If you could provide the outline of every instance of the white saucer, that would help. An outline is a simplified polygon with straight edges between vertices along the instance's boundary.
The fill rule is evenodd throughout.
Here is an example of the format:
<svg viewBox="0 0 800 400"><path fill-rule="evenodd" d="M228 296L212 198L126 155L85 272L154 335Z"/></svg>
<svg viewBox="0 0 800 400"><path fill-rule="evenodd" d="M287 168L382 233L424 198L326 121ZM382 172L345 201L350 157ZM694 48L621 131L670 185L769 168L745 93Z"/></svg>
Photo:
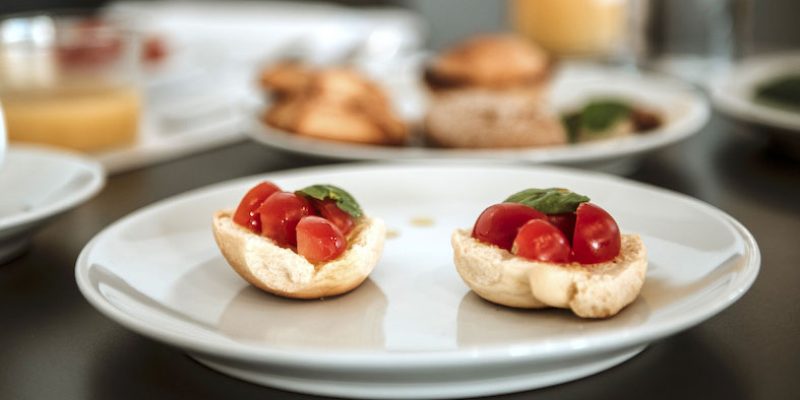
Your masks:
<svg viewBox="0 0 800 400"><path fill-rule="evenodd" d="M606 175L547 167L489 167L441 164L366 164L319 167L247 178L200 189L151 205L120 220L96 236L83 250L76 264L76 278L82 294L102 313L133 331L180 348L211 368L252 382L305 393L362 398L438 398L488 395L537 388L580 378L617 365L638 353L649 343L700 323L734 303L756 279L761 257L752 235L730 216L702 202L664 190ZM484 208L521 189L533 186L544 187L563 186L587 195L615 216L623 231L640 233L648 249L650 266L641 297L611 320L585 321L563 310L521 311L490 304L471 293L453 266L450 236L454 228L471 226ZM250 186L262 179L271 179L287 191L315 183L331 183L349 189L369 215L381 217L396 234L387 240L383 257L368 281L350 294L318 301L295 301L268 295L247 284L225 263L209 231L213 211L233 207ZM434 221L432 226L421 226L413 221L424 218Z"/></svg>
<svg viewBox="0 0 800 400"><path fill-rule="evenodd" d="M33 231L53 217L81 204L97 193L103 186L105 181L103 169L98 163L72 153L39 146L10 145L4 165L0 169L0 188L2 192L0 199L0 263L8 260L24 250Z"/></svg>

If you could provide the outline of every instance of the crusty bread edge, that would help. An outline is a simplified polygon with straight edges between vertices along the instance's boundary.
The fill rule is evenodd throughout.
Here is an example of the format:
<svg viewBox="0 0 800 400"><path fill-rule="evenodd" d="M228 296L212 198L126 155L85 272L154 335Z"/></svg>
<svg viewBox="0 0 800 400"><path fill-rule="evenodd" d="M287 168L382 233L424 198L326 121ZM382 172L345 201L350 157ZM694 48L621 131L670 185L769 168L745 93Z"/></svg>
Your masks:
<svg viewBox="0 0 800 400"><path fill-rule="evenodd" d="M347 250L337 259L315 266L290 249L279 247L267 238L257 235L234 223L231 218L232 213L229 209L214 213L212 229L216 242L228 264L246 281L267 292L283 297L303 299L315 299L347 293L360 285L369 275L377 264L382 253L385 236L385 224L380 219L363 217L349 237Z"/></svg>
<svg viewBox="0 0 800 400"><path fill-rule="evenodd" d="M542 308L548 306L535 298L531 293L528 275L530 267L530 262L516 256L498 247L484 244L472 238L469 230L459 229L451 235L451 242L454 252L454 261L457 271L466 284L477 294L484 299L501 305L518 308Z"/></svg>
<svg viewBox="0 0 800 400"><path fill-rule="evenodd" d="M553 307L569 309L581 318L606 318L615 315L637 298L644 284L647 268L647 253L640 236L629 234L623 235L620 255L611 262L588 265L572 264L557 264L531 261L515 256L503 249L482 243L472 238L469 230L459 229L452 234L451 243L453 247L456 270L467 285L479 296L491 302L515 308L538 308Z"/></svg>
<svg viewBox="0 0 800 400"><path fill-rule="evenodd" d="M564 265L545 263L535 263L529 274L530 285L533 296L549 306L569 309L582 318L607 318L615 315L637 298L644 284L648 264L646 248L638 235L622 234L620 255L610 262L587 265L573 264Z"/></svg>

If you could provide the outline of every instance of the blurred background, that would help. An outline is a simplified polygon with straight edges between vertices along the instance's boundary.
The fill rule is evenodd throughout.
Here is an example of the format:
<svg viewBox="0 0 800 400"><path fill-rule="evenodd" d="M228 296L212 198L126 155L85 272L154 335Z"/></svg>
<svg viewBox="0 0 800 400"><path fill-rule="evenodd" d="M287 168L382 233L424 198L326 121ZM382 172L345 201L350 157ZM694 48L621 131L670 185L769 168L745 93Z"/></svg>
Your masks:
<svg viewBox="0 0 800 400"><path fill-rule="evenodd" d="M686 118L684 122L679 107L666 103L660 89L647 90L650 96L614 92L614 87L635 87L633 78L647 72L671 76L697 88L713 100L712 105L739 120L769 126L782 132L777 137L790 137L794 148L797 136L784 133L800 130L796 106L763 107L774 103L753 93L770 82L796 95L798 56L792 52L800 46L800 33L793 19L800 14L800 2L751 0L338 1L332 2L39 0L1 3L4 18L0 27L0 101L3 103L10 142L44 143L83 151L100 160L113 173L147 165L244 139L243 131L262 144L297 153L348 159L407 157L408 151L378 154L374 149L328 147L310 140L422 149L425 155L440 156L456 152L430 152L430 149L531 149L555 144L576 144L648 131L672 133L675 140L700 130L704 117ZM610 100L636 113L631 132L621 134L613 129L582 134L578 114ZM562 82L600 82L611 73L626 72L620 81L607 82L607 92L588 93L578 100L565 97ZM439 115L475 113L512 115L494 120L463 122L468 131L476 126L485 127L452 142L455 130L464 130ZM496 43L484 46L469 41L489 32L511 32L531 48L511 50L511 47ZM488 83L476 76L528 74L524 79L537 80L536 94L523 99L537 104L522 104L519 89L531 88L531 81ZM475 89L505 94L506 106L475 106ZM341 99L342 87L375 84L378 96ZM287 78L323 82L335 97L326 90L304 86L306 92L287 91ZM360 113L349 113L358 98L371 105L386 102L389 106ZM520 157L523 161L559 161L592 158L576 153L567 157ZM520 140L513 130L565 133L541 134L539 140ZM354 68L361 76L326 76L328 69ZM484 131L502 131L505 138L484 141L466 138L487 136ZM444 94L460 93L459 101L471 106L444 104ZM574 73L574 64L606 68ZM762 55L772 57L766 65L750 65ZM514 73L497 61L509 56ZM520 117L522 110L536 109L536 117ZM314 104L313 118L300 111Z"/></svg>

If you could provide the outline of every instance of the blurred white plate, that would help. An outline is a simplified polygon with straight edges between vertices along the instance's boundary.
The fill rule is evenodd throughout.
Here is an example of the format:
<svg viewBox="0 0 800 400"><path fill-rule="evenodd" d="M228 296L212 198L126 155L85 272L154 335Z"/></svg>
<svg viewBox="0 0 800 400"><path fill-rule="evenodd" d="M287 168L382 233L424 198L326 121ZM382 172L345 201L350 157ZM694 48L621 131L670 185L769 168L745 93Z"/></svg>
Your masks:
<svg viewBox="0 0 800 400"><path fill-rule="evenodd" d="M716 82L712 90L714 103L719 110L735 118L754 123L764 125L789 131L800 132L800 112L795 112L756 102L754 98L755 91L758 86L771 80L787 75L800 73L800 52L767 56L761 56L743 61Z"/></svg>
<svg viewBox="0 0 800 400"><path fill-rule="evenodd" d="M84 157L59 150L36 146L10 145L6 157L5 163L0 170L0 243L0 263L13 257L25 248L33 231L55 216L79 205L91 198L103 187L105 181L103 169L99 164Z"/></svg>
<svg viewBox="0 0 800 400"><path fill-rule="evenodd" d="M424 26L420 17L408 10L383 7L360 9L323 3L313 3L233 1L220 2L202 1L117 1L107 5L103 11L111 17L125 19L138 31L160 38L165 43L166 55L160 62L145 66L143 87L146 103L138 142L131 146L94 155L111 173L117 173L243 140L244 105L261 98L251 90L260 65L285 57L293 57L312 63L328 63L347 59L375 69L382 69L397 64L397 59L409 52L416 52L422 42Z"/></svg>
<svg viewBox="0 0 800 400"><path fill-rule="evenodd" d="M252 177L200 189L160 202L125 217L96 236L83 250L76 264L76 278L82 294L106 316L143 335L179 347L212 368L252 382L295 391L336 396L371 398L432 398L488 395L537 388L579 378L609 368L635 355L649 343L695 325L725 309L745 293L757 276L761 256L751 233L728 215L702 202L664 190L605 175L545 167L474 167L439 164L375 164L312 168ZM470 226L485 207L524 187L564 186L585 194L614 214L623 231L640 233L648 249L650 266L641 297L614 318L597 321L582 320L563 310L519 311L486 303L468 290L455 271L449 239L453 229ZM359 201L368 214L383 218L398 235L387 240L383 256L371 277L361 287L343 296L316 301L287 300L266 294L248 285L226 264L212 238L210 224L213 211L234 206L250 186L267 178L288 189L325 181L347 188ZM421 227L412 220L430 217L434 225Z"/></svg>
<svg viewBox="0 0 800 400"><path fill-rule="evenodd" d="M709 106L701 93L689 85L664 76L645 74L639 75L612 69L582 65L571 65L561 70L556 77L552 90L552 99L556 110L571 110L592 99L609 97L622 99L657 110L664 118L664 124L655 131L619 139L549 147L510 149L443 149L439 148L374 146L320 140L296 135L270 127L259 120L259 112L252 112L246 132L254 140L264 145L297 153L336 159L368 160L427 159L435 158L452 159L483 159L499 161L538 163L552 163L582 166L601 167L675 143L696 133L705 125L709 116ZM419 94L409 101L404 98L409 92L407 86L404 94L390 92L398 108L416 110L424 108L406 103L419 101ZM384 86L394 88L401 85L384 82Z"/></svg>

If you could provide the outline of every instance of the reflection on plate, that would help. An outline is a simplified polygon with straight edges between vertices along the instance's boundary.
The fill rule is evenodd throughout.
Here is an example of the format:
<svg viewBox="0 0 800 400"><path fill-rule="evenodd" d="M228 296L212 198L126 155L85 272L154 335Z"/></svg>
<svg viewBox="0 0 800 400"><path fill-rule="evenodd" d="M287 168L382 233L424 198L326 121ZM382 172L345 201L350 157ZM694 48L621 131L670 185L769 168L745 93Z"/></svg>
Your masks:
<svg viewBox="0 0 800 400"><path fill-rule="evenodd" d="M86 201L98 192L104 184L104 174L101 166L97 163L80 156L70 153L45 147L13 145L9 147L5 162L0 169L0 187L2 191L0 198L0 264L18 254L25 248L34 229L46 223L49 219Z"/></svg>
<svg viewBox="0 0 800 400"><path fill-rule="evenodd" d="M382 164L313 168L242 179L191 192L148 207L125 218L103 231L85 247L76 265L76 278L83 295L104 314L134 331L181 348L212 368L253 382L296 391L337 396L370 398L401 397L434 398L487 395L535 388L572 380L606 369L635 355L651 342L702 322L732 304L749 288L757 275L761 256L751 235L731 217L701 202L663 190L609 176L545 167L482 167L439 163L418 165ZM639 232L648 248L650 263L648 277L639 299L611 320L588 321L559 310L531 311L511 310L482 301L471 293L455 271L449 239L453 229L471 225L479 211L524 186L564 186L589 195L616 217L623 231ZM233 205L255 181L267 178L286 188L325 182L347 187L369 214L382 217L395 234L387 240L383 257L368 281L350 294L317 301L299 301L277 298L250 287L226 265L213 240L209 227L212 211ZM416 224L421 217L432 223Z"/></svg>
<svg viewBox="0 0 800 400"><path fill-rule="evenodd" d="M783 77L792 74L800 74L800 53L789 53L769 56L761 56L743 61L717 82L712 89L714 104L718 109L735 118L784 130L793 133L800 132L800 112L783 109L779 107L759 102L754 99L756 88L774 79Z"/></svg>
<svg viewBox="0 0 800 400"><path fill-rule="evenodd" d="M327 158L357 160L386 160L443 158L447 159L464 158L537 163L552 163L587 166L603 166L677 142L699 131L705 124L709 116L708 105L703 96L689 85L662 76L646 74L638 75L611 69L580 65L569 65L560 70L553 84L552 99L556 109L564 111L574 110L591 100L601 98L616 98L657 111L665 118L662 126L650 132L623 138L561 146L512 149L449 149L412 146L403 147L373 146L321 140L299 136L264 125L258 117L258 111L253 111L246 132L256 142L275 148L297 153ZM393 82L383 82L389 88L398 109L421 109L420 104L407 104L419 102L422 96L412 95L407 85L401 93ZM409 81L408 77L399 77L405 82Z"/></svg>

